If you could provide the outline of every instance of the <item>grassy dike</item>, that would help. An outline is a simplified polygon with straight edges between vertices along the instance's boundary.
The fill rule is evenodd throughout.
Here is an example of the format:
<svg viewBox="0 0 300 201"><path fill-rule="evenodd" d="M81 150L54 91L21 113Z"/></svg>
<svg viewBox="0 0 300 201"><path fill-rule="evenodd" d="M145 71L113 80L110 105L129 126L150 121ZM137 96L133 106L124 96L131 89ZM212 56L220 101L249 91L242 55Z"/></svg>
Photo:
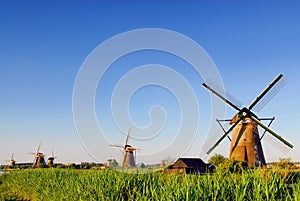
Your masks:
<svg viewBox="0 0 300 201"><path fill-rule="evenodd" d="M258 169L252 170L245 170L239 173L231 173L221 170L217 170L215 174L195 175L165 175L159 172L144 174L129 174L111 170L78 170L56 169L33 169L29 170L16 170L0 176L0 196L1 200L113 200L199 200L292 200L300 200L300 181L296 173L287 177L283 171L263 170Z"/></svg>

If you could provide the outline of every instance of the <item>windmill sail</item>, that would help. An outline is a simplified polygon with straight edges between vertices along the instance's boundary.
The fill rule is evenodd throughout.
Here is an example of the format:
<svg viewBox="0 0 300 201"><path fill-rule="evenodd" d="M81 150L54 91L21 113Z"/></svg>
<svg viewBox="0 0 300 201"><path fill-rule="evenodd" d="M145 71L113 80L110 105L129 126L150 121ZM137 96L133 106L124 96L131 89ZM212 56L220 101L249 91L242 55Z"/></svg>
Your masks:
<svg viewBox="0 0 300 201"><path fill-rule="evenodd" d="M263 91L249 106L249 110L253 110L253 111L257 112L261 111L266 104L276 95L287 82L288 80L281 74L279 74L271 83L271 84L266 87Z"/></svg>

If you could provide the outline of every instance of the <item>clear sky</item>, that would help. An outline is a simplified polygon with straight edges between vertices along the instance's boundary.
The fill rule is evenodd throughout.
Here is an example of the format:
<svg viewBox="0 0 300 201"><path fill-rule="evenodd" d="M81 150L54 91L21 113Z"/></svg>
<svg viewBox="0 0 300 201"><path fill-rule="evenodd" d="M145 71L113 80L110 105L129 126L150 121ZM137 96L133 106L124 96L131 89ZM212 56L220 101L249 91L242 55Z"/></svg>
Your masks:
<svg viewBox="0 0 300 201"><path fill-rule="evenodd" d="M85 161L104 162L111 157L120 160L121 154L119 150L109 147L109 144L123 144L128 127L132 127L131 145L142 148L137 153L137 162L155 163L166 157L176 158L180 156L200 156L207 160L201 153L201 148L206 139L211 137L208 131L212 116L211 102L209 94L201 85L204 80L188 63L175 55L160 51L148 50L133 52L115 61L105 73L98 84L94 99L95 116L101 132L91 129L78 135L73 118L72 105L72 97L77 75L87 57L98 45L119 34L136 29L155 28L170 30L184 35L199 44L211 58L219 72L226 90L247 106L281 72L289 81L279 92L257 115L262 117L277 116L271 127L296 146L291 150L280 150L280 143L275 143L276 149L272 148L274 143L263 139L263 145L267 161L274 161L281 157L291 157L295 161L300 161L299 109L300 97L299 93L300 35L300 3L293 1L192 1L188 3L181 1L102 1L0 1L0 105L1 109L0 120L0 164L5 164L13 152L18 162L30 162L34 158L26 153L36 151L39 141L43 142L41 149L48 157L53 148L58 162L76 162ZM226 156L230 147L227 139L213 153L220 153ZM183 133L178 132L185 120L188 127L199 126L198 132L186 129ZM140 84L140 90L128 92L125 83ZM172 82L173 92L158 85L158 81ZM181 113L186 104L190 106L186 109L197 116L183 116ZM185 100L180 100L179 89L193 91L190 95L184 93ZM233 116L235 111L228 107L225 117L229 118ZM120 111L130 114L129 122L119 115ZM177 83L176 79L183 77L187 83ZM197 102L187 101L190 97L196 97ZM133 76L140 69L143 76ZM212 122L213 129L219 129L216 122ZM100 56L98 59L102 62L109 58ZM150 69L146 77L143 69ZM148 85L141 87L144 80ZM120 43L120 49L127 46ZM168 67L165 73L163 66ZM150 119L151 114L156 118ZM151 124L159 126L154 128ZM116 101L111 101L114 96Z"/></svg>

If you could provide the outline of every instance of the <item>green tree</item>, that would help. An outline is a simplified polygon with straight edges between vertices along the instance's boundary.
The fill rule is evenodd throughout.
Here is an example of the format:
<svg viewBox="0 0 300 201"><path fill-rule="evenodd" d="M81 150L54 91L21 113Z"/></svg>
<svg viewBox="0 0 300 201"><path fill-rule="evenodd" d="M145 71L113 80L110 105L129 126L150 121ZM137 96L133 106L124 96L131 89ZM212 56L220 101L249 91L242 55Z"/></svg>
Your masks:
<svg viewBox="0 0 300 201"><path fill-rule="evenodd" d="M208 161L209 164L213 164L217 166L220 164L224 163L226 160L226 159L223 155L219 154L214 154Z"/></svg>

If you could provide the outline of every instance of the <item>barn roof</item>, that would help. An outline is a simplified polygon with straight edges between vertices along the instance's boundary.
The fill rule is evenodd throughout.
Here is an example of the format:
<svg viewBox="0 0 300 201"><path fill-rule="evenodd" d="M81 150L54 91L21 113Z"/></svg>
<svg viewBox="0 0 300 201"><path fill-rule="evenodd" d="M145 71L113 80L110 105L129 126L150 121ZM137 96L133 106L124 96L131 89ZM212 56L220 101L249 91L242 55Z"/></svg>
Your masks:
<svg viewBox="0 0 300 201"><path fill-rule="evenodd" d="M179 167L188 168L193 168L206 167L206 163L205 163L199 158L179 158L173 165L174 168L181 168Z"/></svg>

